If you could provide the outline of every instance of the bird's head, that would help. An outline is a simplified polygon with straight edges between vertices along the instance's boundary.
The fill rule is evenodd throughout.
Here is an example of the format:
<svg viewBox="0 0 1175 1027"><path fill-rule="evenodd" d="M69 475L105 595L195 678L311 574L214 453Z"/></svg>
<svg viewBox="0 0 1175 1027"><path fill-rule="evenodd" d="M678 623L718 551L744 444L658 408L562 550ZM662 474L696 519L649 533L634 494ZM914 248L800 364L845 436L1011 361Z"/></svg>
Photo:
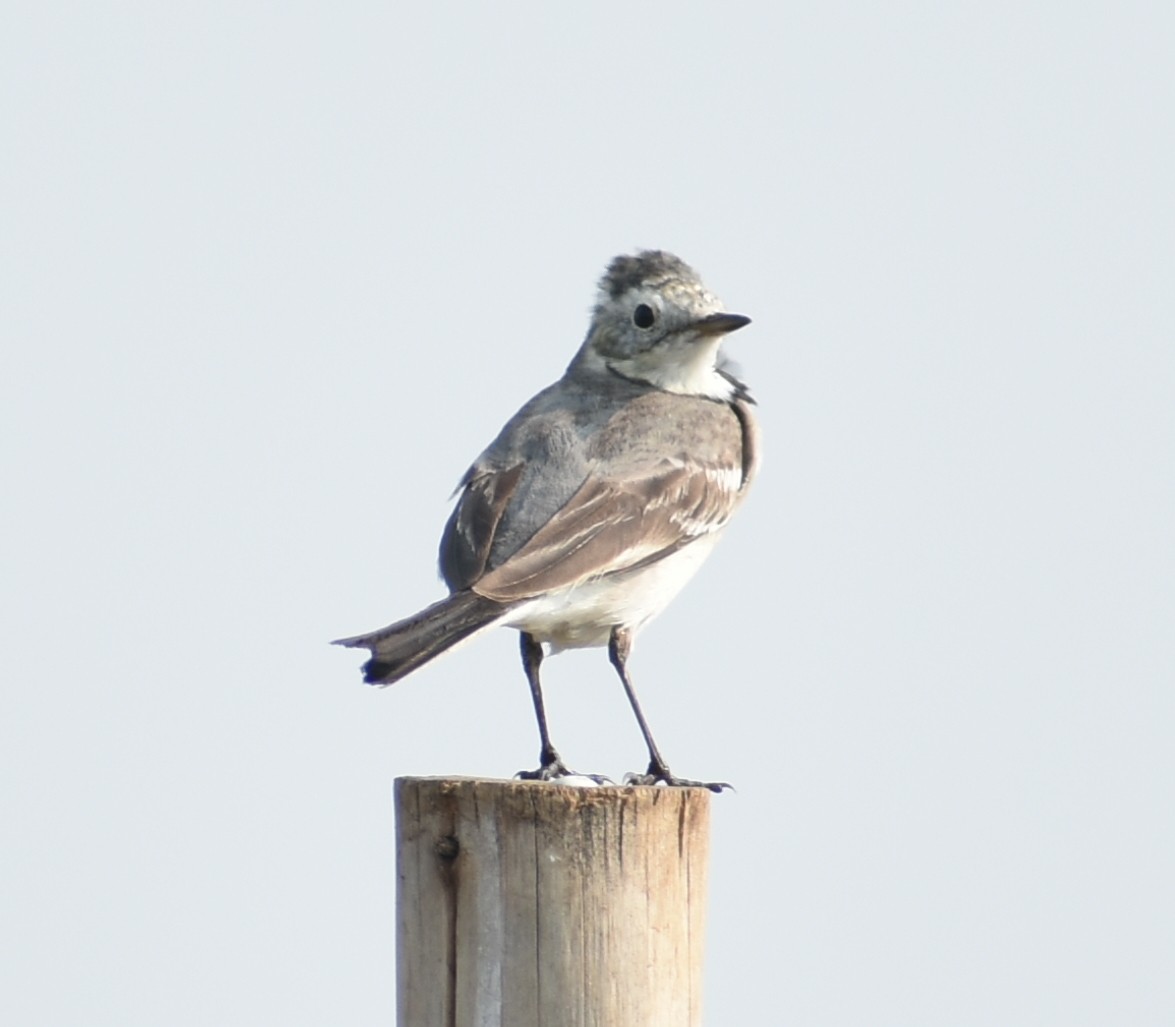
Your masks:
<svg viewBox="0 0 1175 1027"><path fill-rule="evenodd" d="M740 388L729 375L720 373L720 349L724 335L750 323L750 317L725 312L721 301L707 289L695 271L676 256L662 251L646 251L617 257L610 264L600 282L599 296L585 341L572 366L614 374L670 392L729 400Z"/></svg>

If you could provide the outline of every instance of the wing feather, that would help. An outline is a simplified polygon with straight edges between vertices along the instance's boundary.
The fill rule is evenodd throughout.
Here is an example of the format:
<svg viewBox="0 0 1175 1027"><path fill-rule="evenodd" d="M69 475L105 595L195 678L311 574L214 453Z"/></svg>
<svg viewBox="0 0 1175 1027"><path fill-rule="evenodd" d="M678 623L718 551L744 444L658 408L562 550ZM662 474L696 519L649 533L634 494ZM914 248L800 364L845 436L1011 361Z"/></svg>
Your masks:
<svg viewBox="0 0 1175 1027"><path fill-rule="evenodd" d="M729 405L649 391L630 398L600 422L591 406L571 416L566 400L555 412L532 411L520 424L511 423L464 477L459 500L441 541L441 571L452 590L471 588L485 597L504 602L519 601L654 562L701 537L721 529L742 500L758 466L757 430L745 400L736 397Z"/></svg>
<svg viewBox="0 0 1175 1027"><path fill-rule="evenodd" d="M480 577L485 570L500 521L520 481L524 468L522 463L496 472L470 470L462 484L462 496L447 524L440 544L440 563L443 576L454 591L466 588Z"/></svg>
<svg viewBox="0 0 1175 1027"><path fill-rule="evenodd" d="M529 598L636 567L667 555L693 540L723 527L740 500L741 469L712 467L666 460L662 466L645 475L615 481L591 473L570 500L522 547L499 566L488 571L472 585L478 594L504 602Z"/></svg>

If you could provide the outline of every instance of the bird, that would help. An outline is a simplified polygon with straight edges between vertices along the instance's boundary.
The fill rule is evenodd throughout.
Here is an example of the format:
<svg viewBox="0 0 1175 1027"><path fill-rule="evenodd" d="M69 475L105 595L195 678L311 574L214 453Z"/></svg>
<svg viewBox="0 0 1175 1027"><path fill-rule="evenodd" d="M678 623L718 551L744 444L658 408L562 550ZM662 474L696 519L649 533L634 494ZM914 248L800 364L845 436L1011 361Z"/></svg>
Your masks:
<svg viewBox="0 0 1175 1027"><path fill-rule="evenodd" d="M664 250L645 250L613 258L602 277L586 336L561 378L524 404L463 475L454 494L458 498L440 541L439 568L450 595L415 614L375 631L336 640L334 644L369 650L363 678L372 685L391 685L455 646L500 625L519 631L522 666L529 686L540 738L539 767L515 776L545 782L574 777L550 739L539 673L545 654L574 648L605 647L642 733L649 760L646 772L626 775L625 784L705 787L719 792L729 785L676 777L658 749L634 689L628 665L635 634L665 607L700 567L745 497L759 467L759 434L752 395L722 351L726 335L751 323L748 316L729 312L686 262Z"/></svg>

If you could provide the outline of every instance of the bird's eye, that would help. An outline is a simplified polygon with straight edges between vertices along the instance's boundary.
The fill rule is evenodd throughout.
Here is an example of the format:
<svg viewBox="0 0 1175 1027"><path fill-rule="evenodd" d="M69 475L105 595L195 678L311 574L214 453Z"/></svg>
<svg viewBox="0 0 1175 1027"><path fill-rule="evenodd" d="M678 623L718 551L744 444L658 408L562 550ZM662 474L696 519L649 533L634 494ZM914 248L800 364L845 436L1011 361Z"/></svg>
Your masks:
<svg viewBox="0 0 1175 1027"><path fill-rule="evenodd" d="M636 326L643 329L651 328L657 318L652 307L647 304L642 303L635 308L633 315L633 321Z"/></svg>

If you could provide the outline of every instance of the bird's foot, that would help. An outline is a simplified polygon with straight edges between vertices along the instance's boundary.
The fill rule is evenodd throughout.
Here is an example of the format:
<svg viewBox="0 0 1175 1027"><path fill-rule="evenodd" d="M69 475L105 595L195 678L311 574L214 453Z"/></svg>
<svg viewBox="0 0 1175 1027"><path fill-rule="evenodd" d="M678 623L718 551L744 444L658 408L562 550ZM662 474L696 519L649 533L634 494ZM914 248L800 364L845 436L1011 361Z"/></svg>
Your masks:
<svg viewBox="0 0 1175 1027"><path fill-rule="evenodd" d="M591 783L595 785L611 785L615 783L603 775L579 773L568 768L556 752L542 753L540 766L534 770L516 772L515 779L551 782L572 785Z"/></svg>
<svg viewBox="0 0 1175 1027"><path fill-rule="evenodd" d="M676 777L670 771L666 764L653 760L644 774L628 773L623 780L624 785L642 785L647 786L663 784L669 787L693 787L704 788L716 793L720 793L725 790L734 790L731 784L724 782L705 782Z"/></svg>

